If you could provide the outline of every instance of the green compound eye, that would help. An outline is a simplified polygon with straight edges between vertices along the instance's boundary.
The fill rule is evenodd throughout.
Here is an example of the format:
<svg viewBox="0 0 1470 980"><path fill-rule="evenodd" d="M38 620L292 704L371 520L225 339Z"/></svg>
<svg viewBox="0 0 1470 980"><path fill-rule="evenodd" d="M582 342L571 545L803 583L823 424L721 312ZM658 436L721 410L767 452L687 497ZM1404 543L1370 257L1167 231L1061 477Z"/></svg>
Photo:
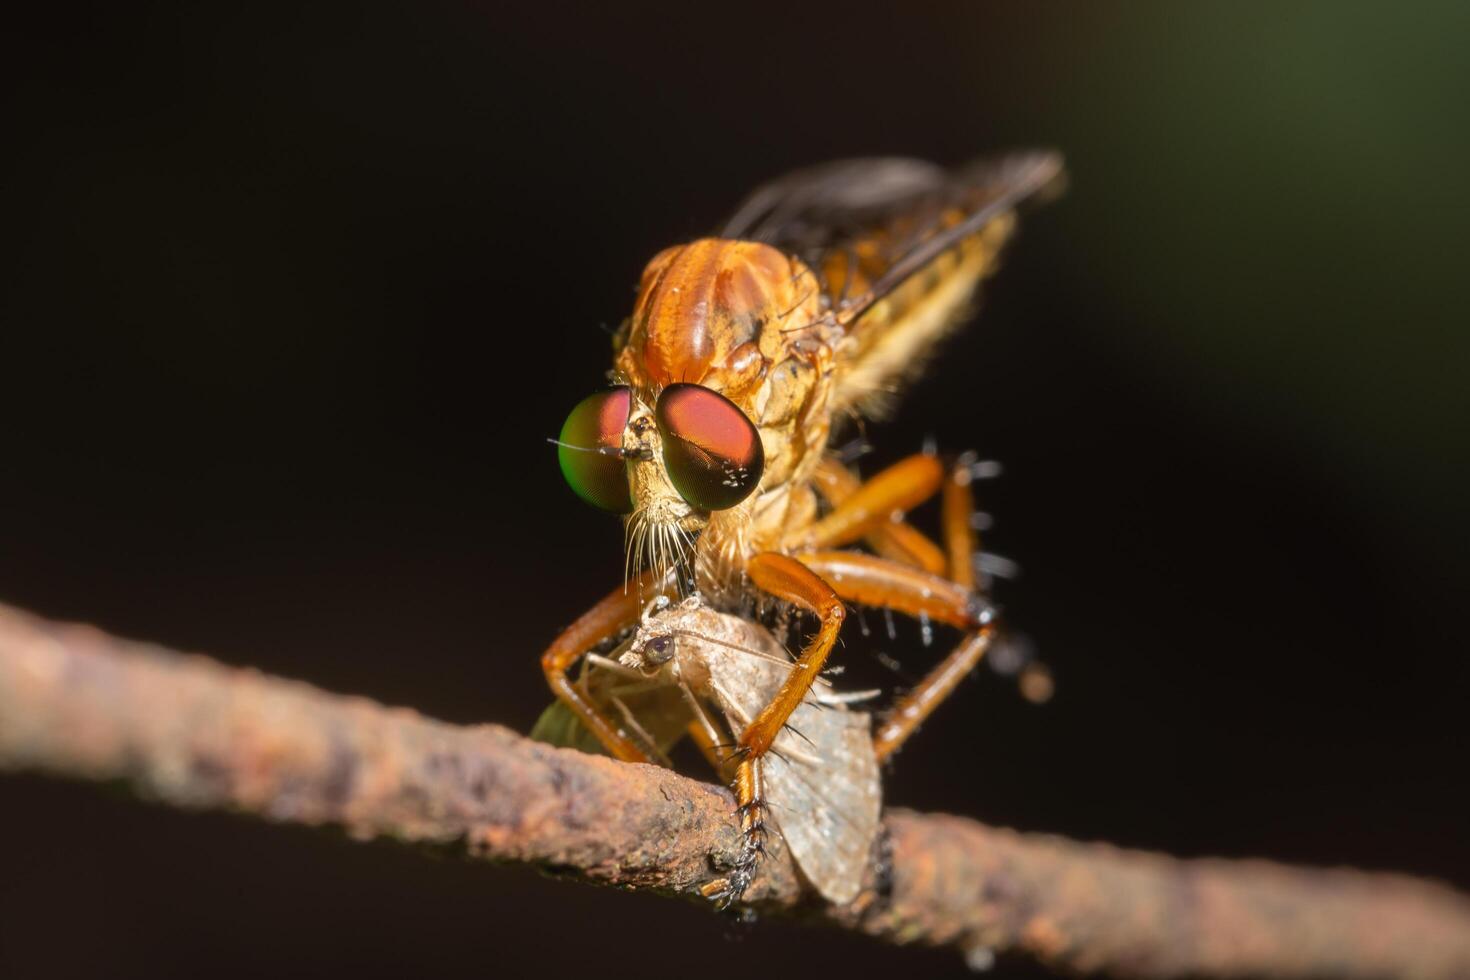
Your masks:
<svg viewBox="0 0 1470 980"><path fill-rule="evenodd" d="M562 428L558 442L558 458L563 475L571 489L586 502L600 509L615 513L626 513L633 510L622 447L622 440L631 410L631 390L624 385L584 398L569 414Z"/></svg>
<svg viewBox="0 0 1470 980"><path fill-rule="evenodd" d="M694 384L670 384L660 395L656 408L656 420L662 440L665 468L676 490L690 504L706 512L731 508L745 499L758 485L764 468L763 446L755 427L738 407L716 391Z"/></svg>

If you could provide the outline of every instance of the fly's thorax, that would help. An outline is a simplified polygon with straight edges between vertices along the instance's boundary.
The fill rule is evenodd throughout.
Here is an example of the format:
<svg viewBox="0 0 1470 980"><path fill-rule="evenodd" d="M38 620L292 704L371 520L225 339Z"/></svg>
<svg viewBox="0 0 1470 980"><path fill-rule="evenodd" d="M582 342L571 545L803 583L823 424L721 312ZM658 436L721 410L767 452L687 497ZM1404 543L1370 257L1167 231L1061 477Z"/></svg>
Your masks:
<svg viewBox="0 0 1470 980"><path fill-rule="evenodd" d="M703 239L662 251L646 266L632 315L624 326L616 367L636 387L654 389L677 383L704 384L722 391L738 404L780 354L780 338L769 334L769 328L789 326L793 316L815 321L820 308L814 276L804 264L763 243L718 239Z"/></svg>

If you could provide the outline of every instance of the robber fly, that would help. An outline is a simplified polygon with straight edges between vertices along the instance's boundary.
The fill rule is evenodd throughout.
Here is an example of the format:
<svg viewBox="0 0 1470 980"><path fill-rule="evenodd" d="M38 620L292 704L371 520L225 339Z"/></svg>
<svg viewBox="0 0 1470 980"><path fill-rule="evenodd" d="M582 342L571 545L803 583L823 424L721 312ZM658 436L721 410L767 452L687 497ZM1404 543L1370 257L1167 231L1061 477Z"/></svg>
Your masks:
<svg viewBox="0 0 1470 980"><path fill-rule="evenodd" d="M611 755L628 761L655 761L627 724L575 684L568 672L588 650L638 624L648 598L667 591L696 592L720 610L746 609L754 596L816 615L818 626L789 671L737 734L727 760L747 846L731 879L734 898L751 876L766 831L761 761L817 681L852 603L901 613L961 629L960 645L892 707L873 734L874 753L880 760L892 754L980 660L996 633L995 611L976 588L970 471L921 452L863 482L829 452L829 440L842 420L880 413L948 331L961 322L1014 227L1018 204L1061 183L1061 160L1052 153L1025 151L950 171L907 158L842 161L789 175L755 191L715 236L668 248L647 263L632 314L617 333L610 386L573 407L557 441L561 468L573 491L595 507L625 515L627 573L623 584L566 629L543 654L542 665L554 694ZM904 513L937 494L942 496L942 545L903 521Z"/></svg>

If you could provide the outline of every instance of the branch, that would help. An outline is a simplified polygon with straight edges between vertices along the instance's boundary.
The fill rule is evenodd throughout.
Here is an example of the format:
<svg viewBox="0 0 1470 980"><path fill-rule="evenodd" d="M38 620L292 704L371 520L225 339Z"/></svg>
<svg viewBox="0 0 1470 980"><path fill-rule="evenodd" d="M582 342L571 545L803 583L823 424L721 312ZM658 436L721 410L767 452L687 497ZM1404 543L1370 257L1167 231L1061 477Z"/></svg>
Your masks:
<svg viewBox="0 0 1470 980"><path fill-rule="evenodd" d="M569 878L693 897L735 862L740 839L727 792L656 767L632 765L533 743L499 726L456 727L398 709L108 636L90 627L56 624L0 605L0 769L30 770L90 779L125 779L145 795L176 806L226 808L282 822L340 826L353 836L456 846L479 858L530 863ZM1055 968L1128 977L1470 978L1470 899L1444 886L1397 875L1292 868L1260 861L1190 860L987 827L969 820L892 810L885 821L889 858L886 875L870 870L868 890L850 907L824 908L803 891L789 860L767 860L748 896L762 911L822 920L893 942L955 945L979 965L994 951L1023 954Z"/></svg>

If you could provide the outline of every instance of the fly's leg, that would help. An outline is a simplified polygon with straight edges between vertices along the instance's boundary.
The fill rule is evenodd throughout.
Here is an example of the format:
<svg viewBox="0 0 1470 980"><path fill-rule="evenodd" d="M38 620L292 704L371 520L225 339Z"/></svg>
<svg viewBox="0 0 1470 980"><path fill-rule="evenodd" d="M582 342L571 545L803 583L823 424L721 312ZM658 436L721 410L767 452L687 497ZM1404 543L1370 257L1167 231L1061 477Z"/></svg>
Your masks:
<svg viewBox="0 0 1470 980"><path fill-rule="evenodd" d="M735 763L736 752L720 742L720 734L697 701L690 695L688 700L696 709L696 719L687 728L688 733L706 760L723 779L731 783L738 802L737 813L741 822L742 846L736 865L727 877L710 882L704 889L704 895L716 901L721 909L727 908L741 897L753 878L756 866L765 849L767 835L764 823L764 798L759 760Z"/></svg>
<svg viewBox="0 0 1470 980"><path fill-rule="evenodd" d="M843 598L953 625L967 631L960 643L915 687L896 703L874 734L874 749L880 761L890 757L978 664L991 644L995 627L993 609L975 591L973 557L977 545L971 522L973 504L968 467L958 466L943 481L942 528L946 549L945 574L887 558L848 552L820 552L800 555L802 561L829 580Z"/></svg>
<svg viewBox="0 0 1470 980"><path fill-rule="evenodd" d="M555 696L570 708L610 753L621 761L650 763L655 761L621 730L617 722L605 713L570 680L567 673L589 648L637 623L642 611L646 593L651 593L657 583L653 574L647 573L625 587L614 591L591 608L559 635L542 655L541 662L548 684Z"/></svg>
<svg viewBox="0 0 1470 980"><path fill-rule="evenodd" d="M978 543L972 520L975 510L971 484L973 479L968 462L963 462L951 469L944 484L941 502L941 533L944 540L950 580L973 591L975 586L974 560Z"/></svg>
<svg viewBox="0 0 1470 980"><path fill-rule="evenodd" d="M881 556L919 567L936 574L943 574L948 569L948 560L944 552L922 532L907 522L890 520L873 527L865 537L865 543ZM813 477L813 485L831 507L836 507L849 499L863 484L859 477L836 459L826 458L818 466Z"/></svg>
<svg viewBox="0 0 1470 980"><path fill-rule="evenodd" d="M766 802L761 758L748 758L741 761L736 768L732 786L737 802L737 814L740 821L742 837L741 851L734 867L726 877L711 882L703 888L704 897L714 900L722 910L739 901L753 880L760 859L765 854L768 835L766 824Z"/></svg>
<svg viewBox="0 0 1470 980"><path fill-rule="evenodd" d="M847 611L834 588L817 572L800 560L781 554L766 552L755 555L746 563L746 573L760 590L816 615L820 624L817 634L807 644L772 701L757 715L737 740L737 752L744 761L757 758L766 752L796 707L802 702L821 671L836 640Z"/></svg>
<svg viewBox="0 0 1470 980"><path fill-rule="evenodd" d="M880 763L886 761L914 734L925 719L948 697L979 663L990 646L993 638L993 627L989 626L967 634L955 648L914 687L895 703L883 718L873 737L874 752Z"/></svg>
<svg viewBox="0 0 1470 980"><path fill-rule="evenodd" d="M905 459L864 483L834 459L822 461L813 482L833 510L787 543L796 547L827 548L863 539L880 557L833 551L799 554L800 559L831 581L841 598L953 625L967 632L955 649L893 707L875 735L875 750L881 760L891 756L979 663L994 640L993 612L976 590L974 559L979 546L973 526L972 470L965 457L946 474L935 456L922 454ZM902 513L930 497L943 485L941 520L944 550L901 519ZM1021 690L1031 701L1045 700L1050 691L1049 675L1034 664L1022 673Z"/></svg>
<svg viewBox="0 0 1470 980"><path fill-rule="evenodd" d="M736 769L734 788L742 836L742 851L736 867L730 877L726 893L722 898L722 905L727 906L741 897L753 878L757 863L764 854L768 837L766 825L766 800L764 789L762 757L743 758Z"/></svg>
<svg viewBox="0 0 1470 980"><path fill-rule="evenodd" d="M819 675L838 636L847 609L834 590L822 577L799 561L781 554L766 551L749 559L744 570L758 589L816 615L820 624L817 634L808 642L776 694L737 738L733 756L737 761L733 785L742 830L742 848L734 870L711 894L725 907L738 900L752 880L767 839L766 808L761 765L763 757Z"/></svg>
<svg viewBox="0 0 1470 980"><path fill-rule="evenodd" d="M976 581L975 558L981 549L974 523L975 510L971 485L975 479L970 460L963 457L952 471L946 483L942 500L942 530L949 559L949 578L957 583L984 593L986 589ZM1044 664L1034 660L1020 659L1012 669L1022 696L1034 704L1044 703L1052 696L1054 685L1050 672ZM909 698L899 702L890 718L895 718L906 706L906 702L924 695L933 696L930 690L932 681L936 692L941 686L940 674L948 668L957 669L961 663L955 659L962 652L958 649L914 689ZM933 706L943 700L984 655L991 639L988 635L972 654L968 667L954 675L953 680L933 704L919 715L914 727L933 710ZM911 729L885 752L880 751L880 759L893 751L912 733ZM977 642L979 638L971 634L960 647ZM992 659L992 666L1000 667Z"/></svg>
<svg viewBox="0 0 1470 980"><path fill-rule="evenodd" d="M915 686L896 702L883 719L874 735L874 749L879 761L883 762L899 749L927 718L977 666L990 646L994 627L988 622L978 629L966 633L958 645ZM941 528L948 559L948 579L973 593L975 587L974 556L978 544L972 522L974 507L969 467L962 465L952 469L945 483L941 506Z"/></svg>
<svg viewBox="0 0 1470 980"><path fill-rule="evenodd" d="M881 543L877 550L889 549L900 551L917 548L924 553L908 562L938 573L943 571L943 566L928 568L940 561L934 550L917 543L918 531L892 531L902 514L934 496L944 482L944 466L934 455L917 454L899 461L856 487L851 486L851 473L845 481L828 467L818 476L817 485L824 495L835 488L834 506L826 515L789 537L783 544L788 549L802 550L830 548L852 543L875 534Z"/></svg>
<svg viewBox="0 0 1470 980"><path fill-rule="evenodd" d="M917 686L895 704L874 735L874 748L880 761L891 756L939 704L943 702L981 659L992 642L995 628L995 610L979 596L948 579L878 557L849 552L825 552L800 555L801 559L829 580L842 598L866 605L882 607L964 629L965 637Z"/></svg>
<svg viewBox="0 0 1470 980"><path fill-rule="evenodd" d="M890 609L914 618L925 618L971 632L988 624L995 618L994 609L981 596L943 576L892 560L856 551L831 550L799 553L793 557L828 582L840 598L857 604Z"/></svg>

